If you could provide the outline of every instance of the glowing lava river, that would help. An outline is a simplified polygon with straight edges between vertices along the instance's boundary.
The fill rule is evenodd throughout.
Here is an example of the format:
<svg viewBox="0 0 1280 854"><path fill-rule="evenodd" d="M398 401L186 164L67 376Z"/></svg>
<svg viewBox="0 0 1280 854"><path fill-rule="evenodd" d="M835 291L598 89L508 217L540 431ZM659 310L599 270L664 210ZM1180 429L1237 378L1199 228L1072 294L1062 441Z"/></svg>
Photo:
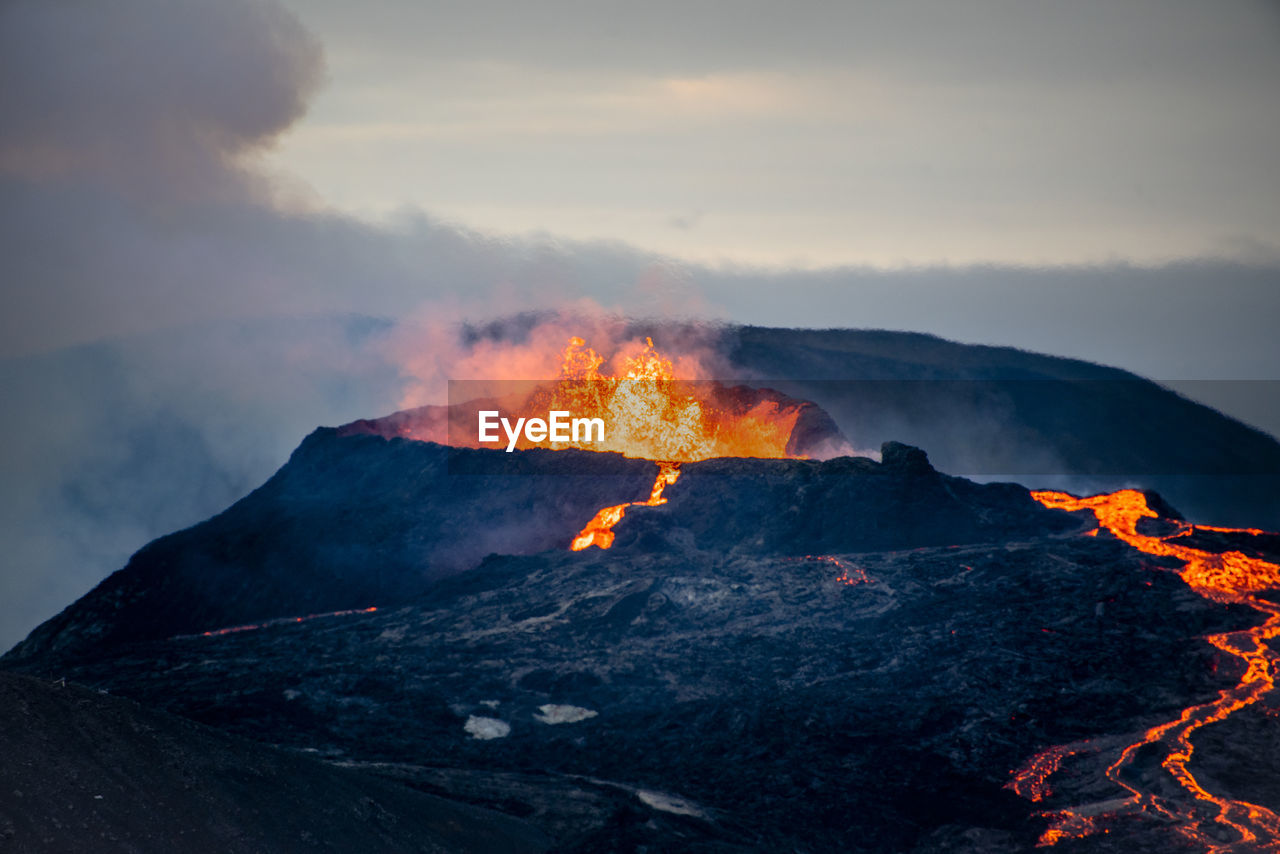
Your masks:
<svg viewBox="0 0 1280 854"><path fill-rule="evenodd" d="M1196 593L1215 602L1246 605L1267 616L1265 622L1253 628L1207 636L1208 643L1239 660L1245 668L1236 685L1221 691L1215 700L1184 709L1177 718L1151 728L1121 750L1118 758L1107 768L1106 777L1129 794L1119 800L1081 807L1045 811L1052 824L1040 839L1041 846L1105 831L1101 821L1124 814L1147 814L1173 823L1180 833L1213 854L1252 851L1280 851L1280 816L1263 806L1217 795L1207 790L1189 768L1194 749L1192 738L1196 731L1259 701L1274 688L1279 656L1266 643L1280 634L1280 606L1257 595L1280 587L1280 565L1236 551L1217 553L1195 548L1183 542L1198 531L1259 535L1262 531L1201 526L1175 521L1176 531L1161 537L1138 532L1140 520L1159 518L1140 491L1126 490L1081 499L1062 492L1032 492L1033 497L1045 506L1070 511L1091 510L1101 528L1146 554L1173 558L1185 562L1178 574ZM1112 746L1101 739L1051 747L1031 758L1015 774L1008 787L1023 797L1038 803L1051 794L1047 782L1066 758L1078 754L1103 752ZM1140 750L1161 753L1160 766L1168 777L1159 785L1138 785L1125 771L1133 766Z"/></svg>

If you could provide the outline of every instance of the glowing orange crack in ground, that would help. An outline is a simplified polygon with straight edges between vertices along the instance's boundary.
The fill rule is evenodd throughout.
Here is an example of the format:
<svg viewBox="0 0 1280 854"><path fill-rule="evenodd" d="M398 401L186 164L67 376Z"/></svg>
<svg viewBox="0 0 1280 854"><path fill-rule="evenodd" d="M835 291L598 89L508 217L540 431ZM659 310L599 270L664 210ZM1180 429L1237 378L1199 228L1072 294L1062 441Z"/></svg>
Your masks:
<svg viewBox="0 0 1280 854"><path fill-rule="evenodd" d="M608 550L616 539L613 529L631 506L656 506L666 503L663 493L666 486L676 483L681 463L724 457L790 458L786 447L801 410L764 400L745 412L719 410L709 401L691 392L708 390L677 381L673 363L655 349L649 338L637 355L625 359L622 370L616 376L600 372L605 359L578 337L571 338L562 353L561 373L551 396L552 408L601 419L606 423L605 438L599 442L578 446L586 450L619 452L628 457L658 460L659 470L648 499L608 506L598 511L570 543L574 552L594 546ZM549 443L554 450L572 445Z"/></svg>
<svg viewBox="0 0 1280 854"><path fill-rule="evenodd" d="M581 551L593 545L605 550L612 546L615 536L612 529L624 515L627 507L634 506L656 506L666 503L667 499L662 496L666 486L675 483L680 473L679 463L663 462L659 464L659 471L647 500L632 502L606 507L599 511L573 540L570 547L574 551Z"/></svg>
<svg viewBox="0 0 1280 854"><path fill-rule="evenodd" d="M848 586L873 583L863 568L849 565L844 561L831 555L805 555L799 558L792 558L788 560L797 560L829 563L841 571L835 580L839 583Z"/></svg>
<svg viewBox="0 0 1280 854"><path fill-rule="evenodd" d="M1214 854L1240 850L1280 850L1280 816L1263 806L1210 794L1187 768L1194 751L1190 735L1207 724L1217 722L1258 701L1275 687L1273 674L1280 659L1264 642L1280 635L1280 607L1253 594L1280 587L1280 565L1234 551L1217 554L1171 542L1200 530L1230 533L1261 534L1258 529L1234 529L1177 523L1180 529L1165 538L1138 533L1137 524L1142 518L1158 518L1140 491L1123 490L1081 499L1062 492L1032 492L1034 498L1047 507L1072 511L1090 509L1104 529L1146 554L1174 557L1185 562L1179 576L1197 593L1215 602L1245 604L1269 616L1259 627L1207 636L1211 645L1242 660L1246 669L1236 685L1220 692L1216 700L1185 709L1177 719L1147 730L1140 740L1126 747L1106 772L1107 778L1131 794L1121 809L1152 810L1178 822L1179 831ZM1159 743L1168 750L1161 766L1193 800L1214 810L1207 818L1235 833L1239 838L1227 843L1200 828L1205 819L1192 807L1169 803L1169 799L1121 780L1121 771L1132 764L1140 748ZM1082 750L1086 742L1050 748L1032 757L1015 774L1008 787L1035 802L1048 795L1047 779L1065 757ZM1046 813L1054 822L1041 838L1040 845L1052 845L1063 838L1084 836L1097 831L1096 817L1069 808Z"/></svg>

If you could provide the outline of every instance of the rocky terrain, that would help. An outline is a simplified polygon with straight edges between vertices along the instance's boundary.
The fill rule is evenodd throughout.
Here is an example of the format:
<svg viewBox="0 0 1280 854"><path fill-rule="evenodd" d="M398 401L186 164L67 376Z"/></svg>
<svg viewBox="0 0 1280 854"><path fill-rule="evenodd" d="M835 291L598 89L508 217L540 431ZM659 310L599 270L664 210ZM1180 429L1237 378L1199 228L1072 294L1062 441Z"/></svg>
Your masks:
<svg viewBox="0 0 1280 854"><path fill-rule="evenodd" d="M462 452L452 470L446 449L424 443L318 430L273 481L214 520L159 542L4 658L5 666L102 689L245 738L311 753L419 790L519 817L567 851L1031 851L1048 824L1041 810L1107 802L1123 793L1100 774L1130 737L1235 683L1238 666L1203 640L1204 634L1259 624L1256 611L1201 599L1176 575L1177 561L1148 557L1106 534L1084 536L1093 520L1044 508L1014 484L981 485L938 473L919 449L888 443L879 462L856 458L814 461L715 460L685 466L665 505L630 509L612 549L570 553L564 546L596 508L646 495L655 466L599 455L599 477L553 475L557 452ZM1204 767L1216 783L1280 808L1272 771L1256 764L1271 748L1264 709L1205 729ZM1058 842L1059 851L1195 851L1165 822L1139 816L1115 819L1098 835ZM1043 748L1085 740L1096 746L1036 804L1008 789L1013 771ZM476 568L434 576L409 557L478 537L498 537L507 525L522 533L476 552ZM205 636L221 614L229 626L262 618L368 606L376 609ZM1251 550L1274 554L1272 540L1248 537Z"/></svg>
<svg viewBox="0 0 1280 854"><path fill-rule="evenodd" d="M16 658L53 651L85 656L123 641L161 637L286 616L405 602L426 590L434 580L473 567L488 553L527 553L565 546L573 534L565 520L590 518L600 506L647 492L652 481L652 464L611 455L577 454L566 457L547 451L510 454L450 449L433 444L360 435L338 437L333 429L320 429L303 441L286 465L261 487L213 519L151 542L83 598L40 627L9 655Z"/></svg>
<svg viewBox="0 0 1280 854"><path fill-rule="evenodd" d="M652 463L592 452L534 450L516 453L454 449L431 443L320 429L304 440L287 464L263 486L213 519L151 543L87 595L39 628L7 655L11 661L44 654L91 655L121 642L163 637L293 615L408 602L436 581L476 565L488 554L524 554L563 548L600 507L647 496L656 470ZM734 545L746 529L775 532L769 548L801 553L827 547L856 548L993 539L1060 523L1018 488L942 478L917 456L903 450L879 465L867 459L845 458L828 462L715 460L686 466L684 489L673 491L670 511L691 503L718 508L716 530L708 541L707 515L696 509L680 517L705 547Z"/></svg>
<svg viewBox="0 0 1280 854"><path fill-rule="evenodd" d="M52 683L0 672L0 850L8 852L168 851L250 854L263 851L314 852L482 852L539 851L548 849L548 839L528 824L497 813L437 798L291 752L271 749L63 681Z"/></svg>

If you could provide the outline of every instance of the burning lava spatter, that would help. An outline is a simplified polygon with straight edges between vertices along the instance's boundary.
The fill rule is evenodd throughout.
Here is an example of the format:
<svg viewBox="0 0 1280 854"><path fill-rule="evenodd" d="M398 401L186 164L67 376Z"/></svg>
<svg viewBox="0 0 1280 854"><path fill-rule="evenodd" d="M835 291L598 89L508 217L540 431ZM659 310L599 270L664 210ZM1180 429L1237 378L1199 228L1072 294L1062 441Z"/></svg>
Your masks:
<svg viewBox="0 0 1280 854"><path fill-rule="evenodd" d="M787 446L800 412L768 400L744 413L731 413L716 408L676 378L672 362L656 351L650 338L637 356L627 358L621 375L613 376L599 372L605 360L581 338L572 337L563 352L560 377L551 393L550 408L568 411L579 417L600 417L605 423L605 440L591 444L547 443L553 449L575 447L658 461L659 470L648 499L601 508L573 540L570 549L578 552L594 545L605 550L612 546L615 536L613 529L630 506L656 506L667 503L662 491L678 479L681 463L720 457L788 458Z"/></svg>
<svg viewBox="0 0 1280 854"><path fill-rule="evenodd" d="M1177 558L1185 563L1178 575L1197 593L1214 602L1244 604L1268 616L1263 624L1254 628L1211 635L1206 638L1213 646L1239 659L1246 667L1237 684L1220 692L1216 700L1184 709L1178 718L1145 731L1137 741L1128 745L1106 772L1107 778L1130 793L1120 805L1103 809L1068 808L1046 812L1053 822L1039 842L1049 846L1064 838L1086 836L1099 830L1099 820L1123 812L1151 812L1175 823L1181 833L1213 854L1241 851L1280 851L1280 816L1266 807L1217 795L1207 791L1188 768L1194 749L1191 738L1197 729L1222 720L1261 699L1275 687L1274 675L1280 657L1265 643L1280 635L1280 606L1257 596L1259 592L1280 588L1280 565L1235 551L1213 553L1176 542L1198 530L1259 535L1262 530L1210 527L1177 522L1178 530L1167 536L1142 535L1136 528L1142 518L1159 518L1140 491L1125 490L1086 498L1050 491L1032 492L1034 498L1048 508L1092 511L1101 527L1146 554ZM1047 781L1065 757L1093 749L1087 742L1048 748L1024 763L1007 787L1037 803L1050 794ZM1186 797L1172 798L1123 780L1120 772L1134 762L1137 752L1148 745L1159 746L1165 752L1161 765ZM1235 837L1224 842L1223 832Z"/></svg>
<svg viewBox="0 0 1280 854"><path fill-rule="evenodd" d="M796 558L785 558L785 560L816 562L832 565L841 571L835 580L839 583L848 586L874 583L872 579L868 576L863 568L849 565L844 561L831 555L806 555Z"/></svg>
<svg viewBox="0 0 1280 854"><path fill-rule="evenodd" d="M810 556L812 559L830 563L840 570L840 574L836 577L836 581L847 586L868 583L872 582L861 567L850 567L836 557L826 555Z"/></svg>
<svg viewBox="0 0 1280 854"><path fill-rule="evenodd" d="M176 636L172 639L188 639L202 637L213 637L255 630L280 625L299 623L322 618L336 617L377 612L378 608L375 606L361 609L351 609L297 616L270 619L256 624L244 624L191 634Z"/></svg>
<svg viewBox="0 0 1280 854"><path fill-rule="evenodd" d="M731 412L717 407L707 394L712 386L678 379L672 361L656 351L650 338L637 356L627 358L619 375L600 373L605 359L585 344L583 338L573 337L563 351L560 376L551 393L549 409L567 410L575 417L599 417L605 422L605 439L585 444L546 442L545 446L555 449L577 447L592 451L617 452L629 457L677 463L725 457L788 458L787 446L800 413L799 408L780 406L776 401L764 401L745 412Z"/></svg>

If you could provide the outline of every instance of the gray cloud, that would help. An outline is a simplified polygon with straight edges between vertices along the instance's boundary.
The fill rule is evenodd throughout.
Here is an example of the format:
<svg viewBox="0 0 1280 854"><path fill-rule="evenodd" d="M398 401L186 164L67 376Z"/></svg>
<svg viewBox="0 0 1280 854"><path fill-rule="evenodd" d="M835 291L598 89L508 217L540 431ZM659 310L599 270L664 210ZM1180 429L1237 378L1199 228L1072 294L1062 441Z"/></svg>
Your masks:
<svg viewBox="0 0 1280 854"><path fill-rule="evenodd" d="M1209 5L1193 0L1079 0L1075 2L984 0L959 4L938 0L885 3L806 0L782 4L768 0L658 0L640 4L619 0L591 3L559 0L534 4L505 0L465 3L386 0L376 3L377 14L333 0L289 0L289 5L326 35L345 29L344 45L351 51L398 56L412 68L448 62L499 63L600 72L687 74L761 69L842 67L894 71L908 77L1007 81L1012 75L1056 84L1084 81L1107 82L1138 75L1172 75L1181 80L1234 77L1260 86L1256 71L1276 68L1274 5L1263 0L1235 0Z"/></svg>
<svg viewBox="0 0 1280 854"><path fill-rule="evenodd" d="M1180 0L1048 2L872 2L526 3L492 0L471 4L378 0L358 7L329 0L287 0L325 37L335 79L280 154L338 206L381 213L401 204L420 205L472 224L513 232L541 229L581 237L619 237L684 258L812 265L838 264L1100 263L1115 259L1151 264L1206 254L1274 264L1280 256L1280 176L1273 153L1280 148L1280 34L1273 3L1239 0L1210 4ZM667 227L670 211L705 211L696 233Z"/></svg>
<svg viewBox="0 0 1280 854"><path fill-rule="evenodd" d="M231 182L239 192L250 187L235 176L236 159L265 146L299 117L320 79L322 65L319 47L292 16L278 5L250 0L221 0L215 4L185 0L128 0L111 4L14 0L0 8L0 172L21 178L86 180L151 198L224 196Z"/></svg>

